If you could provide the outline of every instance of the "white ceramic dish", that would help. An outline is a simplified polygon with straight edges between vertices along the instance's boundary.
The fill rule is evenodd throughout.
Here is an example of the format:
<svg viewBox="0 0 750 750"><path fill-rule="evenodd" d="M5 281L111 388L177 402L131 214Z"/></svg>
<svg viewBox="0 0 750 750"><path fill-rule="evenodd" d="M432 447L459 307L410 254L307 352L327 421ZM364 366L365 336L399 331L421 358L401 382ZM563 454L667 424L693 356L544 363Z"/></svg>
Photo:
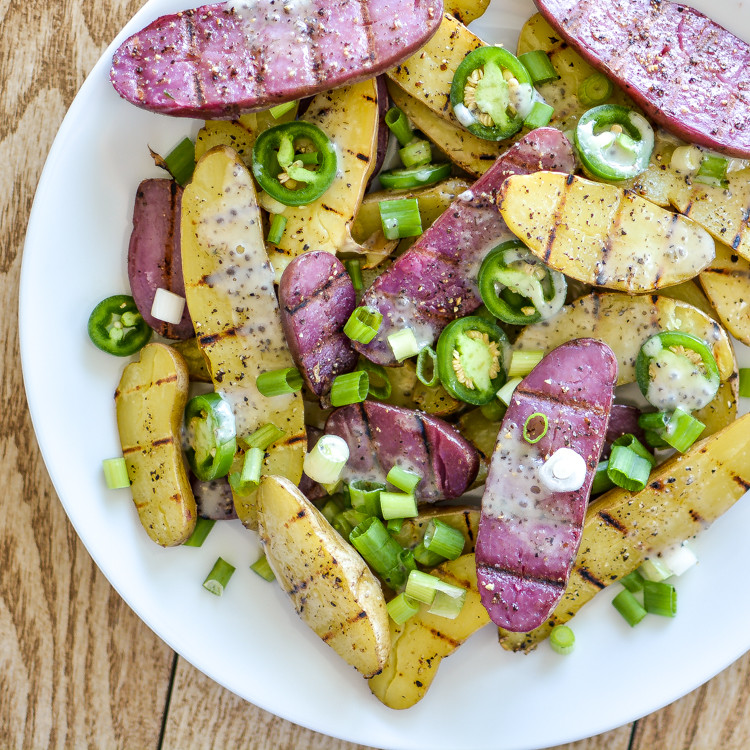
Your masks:
<svg viewBox="0 0 750 750"><path fill-rule="evenodd" d="M545 644L530 656L507 654L497 644L493 627L485 628L442 665L431 690L419 705L403 712L390 711L371 695L366 683L299 622L278 587L265 583L247 568L258 557L258 537L235 523L218 524L202 548L160 549L142 531L127 491L107 491L101 473L101 459L120 454L112 399L124 362L96 350L86 337L86 316L102 297L127 290L126 254L134 192L141 178L158 175L146 147L165 153L184 135L196 133L199 123L148 114L120 100L108 82L109 59L116 44L157 16L184 7L178 0L152 0L136 15L97 64L74 101L54 143L37 192L27 237L21 279L20 332L25 383L34 424L47 467L68 515L96 563L125 600L160 637L203 672L242 697L278 715L321 732L366 745L403 750L434 750L539 748L596 734L640 717L680 697L734 661L750 647L750 600L736 586L734 550L744 549L750 520L750 502L740 503L694 543L702 562L679 581L680 613L674 621L652 616L632 631L609 605L614 592L604 591L574 621L578 644L574 655L560 659ZM517 32L533 10L529 0L496 0L475 30L489 41L514 45ZM750 41L750 15L741 0L697 0L696 5ZM238 569L222 598L207 593L200 584L219 553ZM696 632L710 633L710 638L696 638Z"/></svg>

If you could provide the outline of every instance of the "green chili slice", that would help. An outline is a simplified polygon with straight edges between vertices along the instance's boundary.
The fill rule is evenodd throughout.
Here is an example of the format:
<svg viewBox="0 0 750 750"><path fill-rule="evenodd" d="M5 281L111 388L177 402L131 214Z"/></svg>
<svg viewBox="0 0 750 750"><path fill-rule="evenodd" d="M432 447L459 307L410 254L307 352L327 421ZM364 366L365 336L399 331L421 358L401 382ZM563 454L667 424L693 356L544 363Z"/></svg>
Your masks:
<svg viewBox="0 0 750 750"><path fill-rule="evenodd" d="M396 169L380 172L379 178L383 188L397 190L410 189L432 184L450 176L452 166L448 163L439 163L400 169Z"/></svg>
<svg viewBox="0 0 750 750"><path fill-rule="evenodd" d="M130 356L147 344L152 337L153 331L140 314L131 295L114 295L103 300L93 309L88 321L88 333L91 340L101 351L118 356Z"/></svg>
<svg viewBox="0 0 750 750"><path fill-rule="evenodd" d="M640 114L623 106L606 104L588 110L581 118L576 127L574 138L576 149L586 171L595 177L610 181L620 181L634 177L644 171L648 166L654 145L654 133L648 121Z"/></svg>
<svg viewBox="0 0 750 750"><path fill-rule="evenodd" d="M442 332L437 344L437 356L438 372L442 385L454 397L467 403L481 405L490 402L506 380L505 364L508 358L509 344L506 335L498 326L482 318L470 316L452 321Z"/></svg>
<svg viewBox="0 0 750 750"><path fill-rule="evenodd" d="M235 418L229 403L216 392L196 396L187 403L185 411L185 423L189 446L186 451L187 458L193 472L201 481L209 481L226 475L229 471L237 448L236 441Z"/></svg>
<svg viewBox="0 0 750 750"><path fill-rule="evenodd" d="M335 179L337 168L337 156L332 142L320 128L304 121L295 121L275 126L263 132L257 139L253 148L253 173L260 186L273 198L285 205L292 206L308 205L324 194ZM302 145L318 153L318 164L305 165L295 155Z"/></svg>
<svg viewBox="0 0 750 750"><path fill-rule="evenodd" d="M510 137L520 130L524 120L531 110L534 102L534 92L530 75L521 62L507 50L500 47L484 46L470 52L458 66L453 77L450 96L451 105L457 119L469 132L483 139L497 141Z"/></svg>

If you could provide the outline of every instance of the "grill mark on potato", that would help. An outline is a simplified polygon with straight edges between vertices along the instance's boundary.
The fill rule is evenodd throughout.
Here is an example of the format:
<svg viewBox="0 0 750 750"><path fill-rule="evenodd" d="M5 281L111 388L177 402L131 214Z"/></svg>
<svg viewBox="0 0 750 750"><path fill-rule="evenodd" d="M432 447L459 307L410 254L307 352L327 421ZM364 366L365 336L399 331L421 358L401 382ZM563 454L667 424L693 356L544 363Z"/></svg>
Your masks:
<svg viewBox="0 0 750 750"><path fill-rule="evenodd" d="M330 630L325 633L320 635L320 637L326 644L329 640L337 635L340 635L342 631L346 631L348 627L350 627L360 621L367 618L367 614L364 610L360 610L358 613L349 617L342 623L341 622L340 630Z"/></svg>
<svg viewBox="0 0 750 750"><path fill-rule="evenodd" d="M608 525L614 528L619 531L623 535L627 533L627 529L620 521L616 519L608 513L604 511L600 511L598 514L601 519Z"/></svg>
<svg viewBox="0 0 750 750"><path fill-rule="evenodd" d="M720 275L736 278L741 277L750 278L750 271L742 271L729 268L708 268L701 272L703 274L711 274Z"/></svg>
<svg viewBox="0 0 750 750"><path fill-rule="evenodd" d="M157 386L168 383L172 382L176 382L178 380L178 376L176 372L164 378L160 378L152 383Z"/></svg>
<svg viewBox="0 0 750 750"><path fill-rule="evenodd" d="M502 574L506 574L511 577L519 579L548 585L556 589L564 590L567 584L557 578L551 578L543 576L534 576L527 573L520 574L514 570L509 569L499 565L481 563L477 565L477 570L487 570Z"/></svg>
<svg viewBox="0 0 750 750"><path fill-rule="evenodd" d="M579 567L577 570L578 574L585 580L601 590L605 588L606 584L599 579L590 572L587 568L583 567Z"/></svg>
<svg viewBox="0 0 750 750"><path fill-rule="evenodd" d="M344 215L336 209L331 207L326 204L321 204L321 207L325 210L343 217Z"/></svg>
<svg viewBox="0 0 750 750"><path fill-rule="evenodd" d="M562 217L564 213L570 186L574 180L573 175L568 175L565 182L566 188L560 192L560 198L551 222L551 228L548 236L544 254L544 262L548 262L555 248L558 225L562 223Z"/></svg>
<svg viewBox="0 0 750 750"><path fill-rule="evenodd" d="M165 445L170 445L175 441L171 435L166 437L157 439L151 441L150 445L153 447L157 447Z"/></svg>
<svg viewBox="0 0 750 750"><path fill-rule="evenodd" d="M471 524L471 515L469 511L464 511L463 514L464 523L466 528L466 532L469 539L472 543L475 541L474 534Z"/></svg>
<svg viewBox="0 0 750 750"><path fill-rule="evenodd" d="M348 275L346 269L334 275L330 275L324 284L319 287L311 294L299 302L296 306L292 307L285 305L284 309L288 314L293 315L297 312L305 307L311 300L315 299L330 288L334 283Z"/></svg>
<svg viewBox="0 0 750 750"><path fill-rule="evenodd" d="M195 59L199 59L201 54L198 48L195 26L193 20L193 11L189 11L184 14L186 32L188 36L189 56ZM204 105L207 101L198 70L194 70L192 75L194 94L196 100L199 106Z"/></svg>
<svg viewBox="0 0 750 750"><path fill-rule="evenodd" d="M707 525L705 520L695 509L690 509L688 512L690 516L695 523L703 526Z"/></svg>
<svg viewBox="0 0 750 750"><path fill-rule="evenodd" d="M744 491L750 490L750 482L747 481L742 477L738 475L732 475L732 479L743 488Z"/></svg>
<svg viewBox="0 0 750 750"><path fill-rule="evenodd" d="M429 632L435 637L446 642L451 645L453 649L458 648L462 642L447 635L441 631L435 628L428 628Z"/></svg>
<svg viewBox="0 0 750 750"><path fill-rule="evenodd" d="M290 447L307 440L307 436L306 433L300 433L284 441L275 443L277 447L285 446Z"/></svg>
<svg viewBox="0 0 750 750"><path fill-rule="evenodd" d="M198 340L201 347L205 347L220 341L225 338L232 336L237 336L239 331L238 325L223 331L212 334L199 335Z"/></svg>
<svg viewBox="0 0 750 750"><path fill-rule="evenodd" d="M360 11L362 19L362 27L364 28L366 37L368 54L367 59L370 63L374 62L376 58L375 51L375 45L374 36L372 30L372 20L370 16L368 4L366 0L359 0Z"/></svg>
<svg viewBox="0 0 750 750"><path fill-rule="evenodd" d="M579 409L591 414L592 412L603 415L605 411L601 406L587 400L582 396L576 397L576 402L571 402L571 396L569 392L558 397L558 396L532 389L522 388L519 386L515 392L524 395L529 395L531 399L542 400L556 404L563 404L571 408Z"/></svg>

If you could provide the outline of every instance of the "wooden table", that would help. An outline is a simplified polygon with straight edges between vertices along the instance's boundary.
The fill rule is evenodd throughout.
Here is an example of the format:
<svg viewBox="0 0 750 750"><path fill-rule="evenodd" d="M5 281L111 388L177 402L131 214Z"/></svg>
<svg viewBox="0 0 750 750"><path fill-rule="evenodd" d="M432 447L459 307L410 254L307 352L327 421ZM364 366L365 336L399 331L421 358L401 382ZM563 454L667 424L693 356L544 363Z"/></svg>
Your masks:
<svg viewBox="0 0 750 750"><path fill-rule="evenodd" d="M141 5L143 0L11 0L0 5L0 178L2 369L3 409L0 424L3 487L0 501L0 746L12 748L225 748L354 750L356 746L305 730L246 703L202 675L160 641L120 599L90 559L59 504L37 448L23 392L16 321L19 276L24 235L34 193L49 148L66 111L83 80L113 36ZM564 746L572 750L705 750L750 748L750 654L707 684L662 711L599 737ZM706 632L696 632L696 639L710 638L710 620ZM50 326L64 325L51 311ZM585 696L566 696L570 701L585 701ZM50 332L40 332L40 346Z"/></svg>

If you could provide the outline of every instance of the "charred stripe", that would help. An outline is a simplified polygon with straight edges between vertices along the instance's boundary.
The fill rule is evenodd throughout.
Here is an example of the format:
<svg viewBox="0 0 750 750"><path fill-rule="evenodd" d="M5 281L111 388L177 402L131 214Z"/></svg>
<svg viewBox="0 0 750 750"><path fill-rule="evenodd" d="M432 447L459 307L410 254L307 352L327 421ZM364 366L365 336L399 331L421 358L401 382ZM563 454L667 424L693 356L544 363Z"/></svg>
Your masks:
<svg viewBox="0 0 750 750"><path fill-rule="evenodd" d="M311 300L315 299L321 294L326 291L338 281L348 276L346 270L342 270L342 271L334 275L329 276L325 283L316 289L313 294L312 294L300 301L297 305L292 307L285 305L284 310L291 315L304 308Z"/></svg>
<svg viewBox="0 0 750 750"><path fill-rule="evenodd" d="M156 380L154 384L158 386L164 384L172 382L176 382L178 380L178 376L176 372L166 377Z"/></svg>
<svg viewBox="0 0 750 750"><path fill-rule="evenodd" d="M151 444L153 447L173 444L174 440L172 436L168 436L166 437L151 441Z"/></svg>
<svg viewBox="0 0 750 750"><path fill-rule="evenodd" d="M374 62L376 59L375 48L375 41L372 26L372 20L369 11L369 5L367 0L359 0L360 11L362 19L362 22L366 37L368 54L368 58L370 62Z"/></svg>
<svg viewBox="0 0 750 750"><path fill-rule="evenodd" d="M212 334L199 335L198 338L199 344L203 347L211 345L225 338L238 335L238 327L234 327Z"/></svg>
<svg viewBox="0 0 750 750"><path fill-rule="evenodd" d="M736 483L740 485L744 491L750 490L750 482L747 481L742 477L738 475L733 475L732 478Z"/></svg>
<svg viewBox="0 0 750 750"><path fill-rule="evenodd" d="M585 580L601 590L605 588L606 584L604 583L590 572L586 567L580 566L578 570L579 575Z"/></svg>
<svg viewBox="0 0 750 750"><path fill-rule="evenodd" d="M627 529L620 521L616 519L608 513L604 511L599 511L598 515L606 524L614 528L619 531L623 535L627 533Z"/></svg>
<svg viewBox="0 0 750 750"><path fill-rule="evenodd" d="M560 198L554 213L551 224L551 230L548 237L546 247L544 253L544 261L548 262L553 252L556 239L556 233L557 227L561 222L561 218L565 209L569 190L567 189L572 183L574 179L573 175L566 176L566 189L561 191Z"/></svg>

